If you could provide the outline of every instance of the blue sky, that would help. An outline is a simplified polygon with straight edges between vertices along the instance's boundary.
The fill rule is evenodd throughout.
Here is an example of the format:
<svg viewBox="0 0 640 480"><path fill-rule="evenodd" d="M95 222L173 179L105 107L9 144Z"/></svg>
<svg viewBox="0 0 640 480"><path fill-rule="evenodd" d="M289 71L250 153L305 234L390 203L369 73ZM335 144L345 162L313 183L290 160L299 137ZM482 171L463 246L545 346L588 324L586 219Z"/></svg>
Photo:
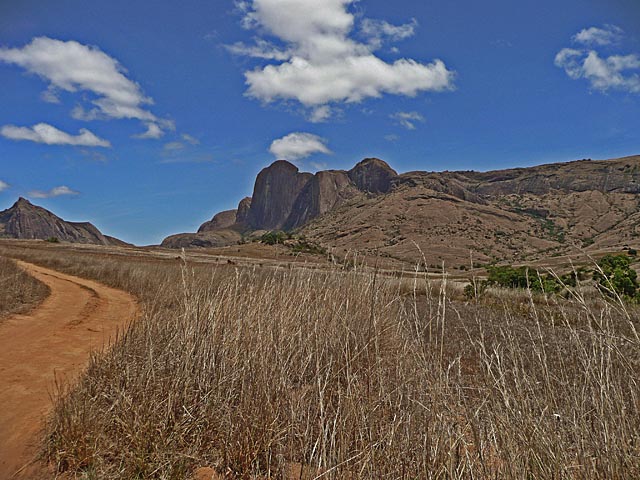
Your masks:
<svg viewBox="0 0 640 480"><path fill-rule="evenodd" d="M487 170L585 158L609 158L640 153L640 4L635 0L577 0L522 2L507 0L395 0L280 0L212 1L186 0L182 2L59 0L46 8L37 0L0 3L0 209L8 207L22 194L69 220L90 220L106 233L139 244L157 243L168 234L194 230L217 211L235 207L240 199L251 194L254 176L278 156L295 161L302 169L349 168L364 157L377 156L399 170Z"/></svg>

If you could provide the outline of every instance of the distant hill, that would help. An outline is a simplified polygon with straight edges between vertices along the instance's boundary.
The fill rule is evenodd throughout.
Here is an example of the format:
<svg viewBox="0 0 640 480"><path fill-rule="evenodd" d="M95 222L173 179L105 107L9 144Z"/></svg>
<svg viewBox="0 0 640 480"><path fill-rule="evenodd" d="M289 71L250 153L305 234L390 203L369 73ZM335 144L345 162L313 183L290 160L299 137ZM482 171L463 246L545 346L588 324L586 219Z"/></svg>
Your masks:
<svg viewBox="0 0 640 480"><path fill-rule="evenodd" d="M16 202L13 206L6 210L0 212L0 238L27 239L44 239L55 238L60 241L66 242L105 245L129 245L113 237L103 235L93 224L86 222L67 222L45 209L35 205L21 197Z"/></svg>
<svg viewBox="0 0 640 480"><path fill-rule="evenodd" d="M428 263L436 265L443 261L449 266L463 266L475 262L484 263L496 260L522 260L563 254L579 248L590 250L626 245L640 247L640 155L613 160L597 161L586 160L488 172L412 172L398 174L381 159L365 159L349 171L322 171L315 174L300 173L297 167L285 161L278 161L261 171L257 178L251 200L244 199L243 221L233 223L233 210L201 227L201 233L187 235L180 246L219 246L236 242L244 234L257 231L282 229L302 233L310 240L341 253L356 251L412 263L424 256Z"/></svg>

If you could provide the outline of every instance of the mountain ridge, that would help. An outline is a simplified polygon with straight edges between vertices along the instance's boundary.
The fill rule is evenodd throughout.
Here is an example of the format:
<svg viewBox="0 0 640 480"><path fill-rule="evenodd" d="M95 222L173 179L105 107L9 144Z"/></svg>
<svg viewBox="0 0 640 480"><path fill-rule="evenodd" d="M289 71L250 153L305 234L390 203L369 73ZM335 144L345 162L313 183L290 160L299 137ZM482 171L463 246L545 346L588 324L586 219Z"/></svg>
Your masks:
<svg viewBox="0 0 640 480"><path fill-rule="evenodd" d="M310 174L300 173L295 165L280 160L262 170L257 178L248 214L249 224L236 224L207 233L216 236L218 242L214 245L195 234L188 238L203 246L223 246L221 238L233 230L237 234L229 241L238 242L243 234L278 229L298 232L310 240L341 253L355 250L370 254L387 256L403 262L414 262L423 254L430 263L444 261L463 266L471 256L482 262L561 254L573 248L586 248L592 245L609 246L631 242L640 236L634 221L640 217L640 155L609 160L583 160L481 172L474 171L414 172L398 173L382 160L371 158L363 160L350 170L326 170ZM185 240L181 246L194 246ZM173 246L166 239L162 246Z"/></svg>
<svg viewBox="0 0 640 480"><path fill-rule="evenodd" d="M19 197L17 201L9 208L0 212L0 238L27 239L37 239L44 240L54 238L59 241L90 244L120 246L129 244L116 238L105 235L89 222L70 222L64 220L42 207L33 204L23 197Z"/></svg>

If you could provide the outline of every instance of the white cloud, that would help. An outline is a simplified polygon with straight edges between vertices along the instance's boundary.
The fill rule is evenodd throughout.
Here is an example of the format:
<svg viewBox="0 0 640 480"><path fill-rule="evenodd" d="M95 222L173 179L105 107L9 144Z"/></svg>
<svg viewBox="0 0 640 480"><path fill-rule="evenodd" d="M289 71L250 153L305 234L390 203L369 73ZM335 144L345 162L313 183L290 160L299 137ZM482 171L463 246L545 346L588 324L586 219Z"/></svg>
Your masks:
<svg viewBox="0 0 640 480"><path fill-rule="evenodd" d="M326 145L326 140L316 135L308 133L296 132L285 136L272 142L269 151L277 158L292 161L300 160L308 157L313 154L318 153L328 154L332 153Z"/></svg>
<svg viewBox="0 0 640 480"><path fill-rule="evenodd" d="M415 122L424 122L424 117L418 112L413 111L411 112L397 112L389 116L400 125L409 130L416 130Z"/></svg>
<svg viewBox="0 0 640 480"><path fill-rule="evenodd" d="M589 81L592 89L599 90L603 92L610 90L618 90L633 93L640 93L640 54L620 55L616 54L607 56L600 53L597 48L614 44L621 41L623 32L618 26L606 25L604 29L593 27L584 29L573 37L574 42L593 46L589 49L573 48L564 48L555 56L555 66L564 69L566 74L574 80L585 79Z"/></svg>
<svg viewBox="0 0 640 480"><path fill-rule="evenodd" d="M196 146L200 144L200 141L196 138L188 134L183 134L180 136L183 141L174 141L164 144L163 149L165 153L174 152L183 150L188 146L184 142L192 146Z"/></svg>
<svg viewBox="0 0 640 480"><path fill-rule="evenodd" d="M380 42L360 43L351 38L354 28L355 18L347 8L357 0L253 0L235 3L244 16L243 25L276 38L283 46L273 45L262 38L254 47L258 50L246 49L246 53L255 56L256 51L279 62L245 72L248 96L268 103L278 100L294 100L313 110L310 120L326 120L327 110L317 109L338 102L358 102L368 98L391 94L413 96L425 91L441 91L453 88L453 74L440 59L427 64L404 58L389 64L373 54ZM369 37L401 39L411 36L416 26L415 22L401 26L394 26L386 22L370 20L364 25ZM236 49L237 54L243 49Z"/></svg>
<svg viewBox="0 0 640 480"><path fill-rule="evenodd" d="M57 90L53 87L51 87L51 86L41 93L41 99L46 102L48 103L57 104L61 103L58 94Z"/></svg>
<svg viewBox="0 0 640 480"><path fill-rule="evenodd" d="M587 45L605 46L620 42L622 39L624 31L620 27L613 25L605 25L604 28L592 27L583 29L571 39L575 42Z"/></svg>
<svg viewBox="0 0 640 480"><path fill-rule="evenodd" d="M329 105L324 105L317 107L311 111L311 113L309 117L309 121L313 123L321 123L327 121L331 116L333 112Z"/></svg>
<svg viewBox="0 0 640 480"><path fill-rule="evenodd" d="M256 39L256 45L247 45L242 42L237 42L234 44L225 46L226 49L233 54L263 59L284 61L290 58L290 52L284 51L275 46L271 43L262 39Z"/></svg>
<svg viewBox="0 0 640 480"><path fill-rule="evenodd" d="M111 143L98 137L87 129L80 129L79 134L74 136L60 130L46 123L39 123L32 127L20 127L12 125L5 125L0 130L0 135L12 140L23 140L50 145L68 145L94 147L111 147Z"/></svg>
<svg viewBox="0 0 640 480"><path fill-rule="evenodd" d="M80 193L73 190L68 187L63 185L63 186L56 187L48 191L44 191L36 190L29 192L28 195L34 198L49 198L61 196L73 195L77 195Z"/></svg>
<svg viewBox="0 0 640 480"><path fill-rule="evenodd" d="M139 85L126 77L126 71L119 62L96 47L84 45L74 41L62 41L45 37L38 37L22 48L0 48L0 61L17 65L49 82L49 88L42 94L45 101L58 101L57 90L72 92L87 91L98 97L92 100L93 107L87 111L80 105L72 111L73 118L91 120L99 118L136 119L143 121L158 130L162 121L143 106L153 104L152 99L144 95ZM142 136L139 138L158 138Z"/></svg>
<svg viewBox="0 0 640 480"><path fill-rule="evenodd" d="M360 29L362 35L367 38L370 44L377 48L382 47L383 40L387 38L394 41L400 41L412 37L415 33L418 23L415 18L409 23L401 25L394 25L382 20L364 19L361 24Z"/></svg>
<svg viewBox="0 0 640 480"><path fill-rule="evenodd" d="M589 81L592 88L600 91L619 90L634 93L640 93L640 57L634 54L625 56L615 55L603 58L595 50L585 51L565 48L556 55L555 65L564 69L568 76L575 80L583 78Z"/></svg>
<svg viewBox="0 0 640 480"><path fill-rule="evenodd" d="M0 192L7 190L10 186L9 184L1 180L0 181Z"/></svg>
<svg viewBox="0 0 640 480"><path fill-rule="evenodd" d="M384 136L384 139L390 142L395 142L399 140L399 136L394 134L389 134Z"/></svg>
<svg viewBox="0 0 640 480"><path fill-rule="evenodd" d="M165 133L158 124L154 123L149 123L145 126L147 126L147 130L141 134L133 135L133 138L142 139L157 139L162 137Z"/></svg>

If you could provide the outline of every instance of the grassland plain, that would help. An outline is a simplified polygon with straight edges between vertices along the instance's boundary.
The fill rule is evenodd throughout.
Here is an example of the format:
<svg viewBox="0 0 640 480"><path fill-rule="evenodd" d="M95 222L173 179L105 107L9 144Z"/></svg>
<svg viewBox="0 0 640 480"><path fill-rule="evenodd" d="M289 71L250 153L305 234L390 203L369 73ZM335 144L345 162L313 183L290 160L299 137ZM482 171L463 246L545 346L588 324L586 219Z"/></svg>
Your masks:
<svg viewBox="0 0 640 480"><path fill-rule="evenodd" d="M4 257L0 257L0 322L9 315L17 313L23 313L33 308L41 302L49 293L48 287L27 274L20 269L13 260Z"/></svg>
<svg viewBox="0 0 640 480"><path fill-rule="evenodd" d="M143 315L108 353L94 357L79 384L60 387L43 443L45 455L63 475L81 478L188 478L197 467L211 467L227 478L285 478L295 465L302 478L640 478L640 327L637 309L598 297L593 289L579 287L567 298L494 290L479 300L467 301L446 280L398 279L378 275L373 269L242 268L191 263L174 258L166 260L72 252L66 250L5 245L0 253L94 279L133 293L141 300Z"/></svg>

